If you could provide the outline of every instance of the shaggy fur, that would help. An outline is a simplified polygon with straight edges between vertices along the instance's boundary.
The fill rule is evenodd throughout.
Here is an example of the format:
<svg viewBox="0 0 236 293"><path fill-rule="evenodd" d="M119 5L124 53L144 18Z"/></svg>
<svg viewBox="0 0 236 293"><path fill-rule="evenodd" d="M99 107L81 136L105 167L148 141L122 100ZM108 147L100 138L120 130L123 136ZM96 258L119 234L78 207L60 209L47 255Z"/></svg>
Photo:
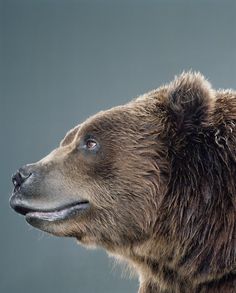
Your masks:
<svg viewBox="0 0 236 293"><path fill-rule="evenodd" d="M85 245L95 244L103 247L115 256L125 259L140 275L140 286L139 293L236 293L236 141L236 94L232 91L215 91L200 73L184 73L171 83L140 97L123 106L116 107L99 113L73 129L69 132L55 151L39 162L25 167L24 172L35 175L29 182L22 184L20 198L24 198L24 206L44 211L46 206L53 207L82 198L89 201L91 207L83 213L74 215L62 221L51 221L33 218L26 215L27 221L37 228L56 235L75 237ZM96 138L100 147L97 152L86 152L81 146L88 135ZM14 201L13 207L18 211L21 203Z"/></svg>

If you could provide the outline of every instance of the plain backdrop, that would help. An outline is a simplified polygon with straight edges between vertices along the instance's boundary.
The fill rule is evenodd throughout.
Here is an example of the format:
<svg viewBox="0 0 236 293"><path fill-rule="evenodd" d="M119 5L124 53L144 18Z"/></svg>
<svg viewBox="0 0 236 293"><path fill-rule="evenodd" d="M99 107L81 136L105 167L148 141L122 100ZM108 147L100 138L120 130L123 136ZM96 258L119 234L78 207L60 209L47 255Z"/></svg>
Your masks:
<svg viewBox="0 0 236 293"><path fill-rule="evenodd" d="M63 137L68 129L100 110L124 103L134 97L171 80L177 74L190 69L201 71L216 88L236 88L236 1L198 0L154 1L124 0L88 0L0 0L0 75L1 79L0 106L0 123L1 129L0 148L0 292L9 293L39 293L43 292L58 293L85 293L136 292L138 287L138 279L130 280L121 276L121 269L116 267L103 250L89 250L77 245L73 239L65 239L48 236L30 227L23 218L12 211L8 203L12 188L10 175L21 165L36 161L53 149Z"/></svg>

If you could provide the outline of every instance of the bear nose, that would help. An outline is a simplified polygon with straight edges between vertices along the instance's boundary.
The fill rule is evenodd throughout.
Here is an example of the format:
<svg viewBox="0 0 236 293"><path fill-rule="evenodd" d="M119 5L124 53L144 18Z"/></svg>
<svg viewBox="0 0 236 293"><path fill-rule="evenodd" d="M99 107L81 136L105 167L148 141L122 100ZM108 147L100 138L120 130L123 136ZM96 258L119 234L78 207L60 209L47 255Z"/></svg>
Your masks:
<svg viewBox="0 0 236 293"><path fill-rule="evenodd" d="M27 171L25 168L20 168L12 177L12 182L16 190L20 188L21 185L25 182L27 178L29 178L32 173L28 172Z"/></svg>

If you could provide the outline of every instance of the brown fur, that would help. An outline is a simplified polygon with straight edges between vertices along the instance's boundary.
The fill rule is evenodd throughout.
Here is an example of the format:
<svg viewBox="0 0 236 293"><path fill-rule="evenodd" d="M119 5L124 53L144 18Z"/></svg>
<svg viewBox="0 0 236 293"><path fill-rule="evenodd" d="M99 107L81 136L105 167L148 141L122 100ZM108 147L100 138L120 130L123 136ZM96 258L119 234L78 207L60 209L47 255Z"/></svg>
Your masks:
<svg viewBox="0 0 236 293"><path fill-rule="evenodd" d="M40 229L59 236L75 237L82 243L102 246L111 253L128 261L140 276L140 293L190 293L236 293L236 196L236 94L232 91L215 91L199 73L184 73L171 83L144 95L124 105L97 114L69 132L55 151L37 163L27 166L29 172L35 172L40 179L30 183L31 187L22 191L23 197L29 206L44 210L46 204L53 207L62 202L73 201L79 198L87 199L91 205L88 211L63 221L53 222L28 219L29 223ZM89 134L93 134L101 144L98 153L88 154L80 149L82 139Z"/></svg>

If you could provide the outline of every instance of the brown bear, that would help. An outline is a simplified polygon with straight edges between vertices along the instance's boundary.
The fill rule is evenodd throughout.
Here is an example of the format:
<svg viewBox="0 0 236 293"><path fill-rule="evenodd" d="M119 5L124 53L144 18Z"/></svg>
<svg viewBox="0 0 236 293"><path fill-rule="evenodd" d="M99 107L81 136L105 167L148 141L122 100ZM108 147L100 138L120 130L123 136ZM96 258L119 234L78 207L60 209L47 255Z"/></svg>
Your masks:
<svg viewBox="0 0 236 293"><path fill-rule="evenodd" d="M10 201L11 206L19 213L25 215L26 221L36 228L58 236L76 237L81 244L101 246L116 257L126 260L139 274L140 286L139 292L146 293L156 292L165 293L236 293L236 92L229 90L214 90L201 74L189 72L181 75L172 82L137 98L125 105L100 112L68 132L58 148L37 163L27 165L19 169L13 177L14 191Z"/></svg>

